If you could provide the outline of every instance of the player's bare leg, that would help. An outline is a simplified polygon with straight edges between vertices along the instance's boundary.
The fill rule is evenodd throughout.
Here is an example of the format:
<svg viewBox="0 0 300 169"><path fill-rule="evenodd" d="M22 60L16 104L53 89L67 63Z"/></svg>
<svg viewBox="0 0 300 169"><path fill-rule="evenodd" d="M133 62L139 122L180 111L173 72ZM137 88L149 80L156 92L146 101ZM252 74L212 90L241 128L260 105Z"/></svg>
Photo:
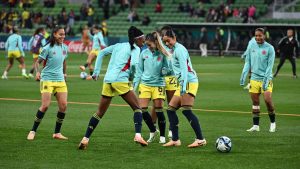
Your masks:
<svg viewBox="0 0 300 169"><path fill-rule="evenodd" d="M252 106L253 122L253 126L249 129L246 131L251 132L260 131L259 125L260 111L260 100L259 102L260 93L250 93L250 94L252 101Z"/></svg>
<svg viewBox="0 0 300 169"><path fill-rule="evenodd" d="M276 130L275 116L275 112L274 107L272 100L272 92L267 91L265 92L264 93L264 99L268 110L268 114L270 119L270 127L269 131L271 132L275 132Z"/></svg>

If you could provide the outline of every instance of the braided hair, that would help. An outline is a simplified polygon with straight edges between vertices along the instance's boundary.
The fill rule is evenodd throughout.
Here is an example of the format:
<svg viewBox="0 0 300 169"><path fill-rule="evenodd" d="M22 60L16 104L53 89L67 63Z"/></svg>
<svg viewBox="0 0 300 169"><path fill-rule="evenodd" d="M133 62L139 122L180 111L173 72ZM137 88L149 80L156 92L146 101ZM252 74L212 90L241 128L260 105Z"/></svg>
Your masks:
<svg viewBox="0 0 300 169"><path fill-rule="evenodd" d="M134 26L131 26L128 30L128 35L129 41L131 48L132 51L135 47L134 48L135 39L143 35L143 32L139 29Z"/></svg>

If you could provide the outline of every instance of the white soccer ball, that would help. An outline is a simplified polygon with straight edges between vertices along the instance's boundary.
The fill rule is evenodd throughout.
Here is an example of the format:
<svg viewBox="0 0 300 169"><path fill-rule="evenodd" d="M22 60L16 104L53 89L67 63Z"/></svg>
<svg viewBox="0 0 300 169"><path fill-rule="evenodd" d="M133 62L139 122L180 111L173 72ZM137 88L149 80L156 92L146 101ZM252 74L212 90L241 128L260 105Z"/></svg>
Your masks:
<svg viewBox="0 0 300 169"><path fill-rule="evenodd" d="M87 73L85 72L81 72L80 75L81 80L82 79L86 79L87 75Z"/></svg>
<svg viewBox="0 0 300 169"><path fill-rule="evenodd" d="M232 148L232 144L231 139L226 136L223 136L219 137L216 141L216 148L219 152L226 153L230 152Z"/></svg>

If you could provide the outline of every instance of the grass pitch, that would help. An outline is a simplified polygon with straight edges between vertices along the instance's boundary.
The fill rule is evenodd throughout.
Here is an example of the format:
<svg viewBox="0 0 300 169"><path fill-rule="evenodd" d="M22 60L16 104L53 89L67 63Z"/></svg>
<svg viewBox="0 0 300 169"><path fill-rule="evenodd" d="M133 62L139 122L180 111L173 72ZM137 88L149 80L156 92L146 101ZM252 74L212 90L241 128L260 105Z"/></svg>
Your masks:
<svg viewBox="0 0 300 169"><path fill-rule="evenodd" d="M92 135L88 149L84 151L77 150L77 146L84 134L89 120L97 108L101 91L103 76L96 82L81 80L79 76L80 72L78 66L85 61L86 55L70 54L68 60L68 88L69 92L67 116L62 127L62 133L70 139L66 141L60 141L52 139L56 117L57 103L52 103L39 128L34 141L27 141L26 137L32 126L35 114L40 104L39 83L31 79L21 79L17 61L8 76L10 80L0 80L0 138L1 142L0 151L0 168L120 168L124 169L143 168L184 168L188 169L197 168L226 168L230 169L239 168L251 168L255 169L262 168L295 169L300 167L300 101L300 79L292 79L291 66L287 61L279 75L274 81L274 89L273 98L277 115L277 133L269 133L269 119L267 114L261 114L261 132L248 134L245 130L251 126L251 102L248 93L239 86L239 80L243 65L239 58L231 57L221 59L216 57L202 58L198 56L192 56L193 66L197 73L200 80L200 85L194 108L201 123L203 133L209 143L204 148L188 149L187 145L193 142L194 134L189 124L180 111L178 111L180 123L179 131L182 147L165 148L155 142L144 148L133 142L134 131L133 114L130 109L120 97L115 97L112 105ZM215 140L222 135L230 137L233 143L232 151L226 154L218 153L215 148ZM1 74L6 64L4 57L4 52L0 52L0 66ZM27 53L26 62L28 71L32 61L31 56ZM143 122L143 135L147 140L149 131ZM108 56L104 62L101 74L104 74L107 66ZM262 112L266 113L266 108L262 99L261 102Z"/></svg>

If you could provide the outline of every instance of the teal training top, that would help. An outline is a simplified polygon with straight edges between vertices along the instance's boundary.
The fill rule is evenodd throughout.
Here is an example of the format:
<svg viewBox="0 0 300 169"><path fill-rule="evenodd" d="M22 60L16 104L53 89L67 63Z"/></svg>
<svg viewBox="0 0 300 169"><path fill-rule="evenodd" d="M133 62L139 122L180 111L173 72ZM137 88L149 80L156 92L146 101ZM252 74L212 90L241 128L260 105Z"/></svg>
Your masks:
<svg viewBox="0 0 300 169"><path fill-rule="evenodd" d="M255 80L264 82L263 83L263 89L266 90L270 80L272 80L273 77L272 72L273 64L274 66L275 54L274 47L265 41L263 44L252 43L246 55L245 64L242 73L240 81L240 85L244 85L248 73L251 69L251 80Z"/></svg>
<svg viewBox="0 0 300 169"><path fill-rule="evenodd" d="M162 75L162 70L163 68L168 69L168 62L166 56L164 56L161 52L157 51L152 52L150 49L146 49L140 54L139 59L139 61L137 69L137 72L134 80L134 84L137 82L149 86L165 86L165 81L163 73Z"/></svg>
<svg viewBox="0 0 300 169"><path fill-rule="evenodd" d="M68 49L66 45L64 44L59 45L55 44L52 48L50 45L51 44L47 44L42 50L39 56L40 59L41 57L44 61L44 67L41 73L41 81L55 81L53 82L65 81L63 71L63 64L68 55Z"/></svg>
<svg viewBox="0 0 300 169"><path fill-rule="evenodd" d="M175 75L179 81L182 89L185 89L188 82L198 82L198 78L196 72L193 70L191 60L188 52L186 48L181 44L177 42L176 42L173 48L172 65Z"/></svg>
<svg viewBox="0 0 300 169"><path fill-rule="evenodd" d="M131 50L130 44L127 42L123 43L118 43L114 45L108 47L99 52L98 56L95 63L95 67L94 71L93 76L99 76L102 64L103 57L111 53L111 57L108 66L107 71L105 75L104 80L105 83L122 82L129 82L129 78L132 72L132 70L136 70L136 65L138 62L138 58L140 53L140 49L138 46L134 45L135 49Z"/></svg>
<svg viewBox="0 0 300 169"><path fill-rule="evenodd" d="M102 32L99 32L93 36L93 42L92 49L95 50L101 50L101 48L103 48L107 46L104 40Z"/></svg>
<svg viewBox="0 0 300 169"><path fill-rule="evenodd" d="M5 47L6 51L20 51L23 57L24 56L25 56L22 44L22 37L20 35L16 34L13 34L9 36L5 44Z"/></svg>

